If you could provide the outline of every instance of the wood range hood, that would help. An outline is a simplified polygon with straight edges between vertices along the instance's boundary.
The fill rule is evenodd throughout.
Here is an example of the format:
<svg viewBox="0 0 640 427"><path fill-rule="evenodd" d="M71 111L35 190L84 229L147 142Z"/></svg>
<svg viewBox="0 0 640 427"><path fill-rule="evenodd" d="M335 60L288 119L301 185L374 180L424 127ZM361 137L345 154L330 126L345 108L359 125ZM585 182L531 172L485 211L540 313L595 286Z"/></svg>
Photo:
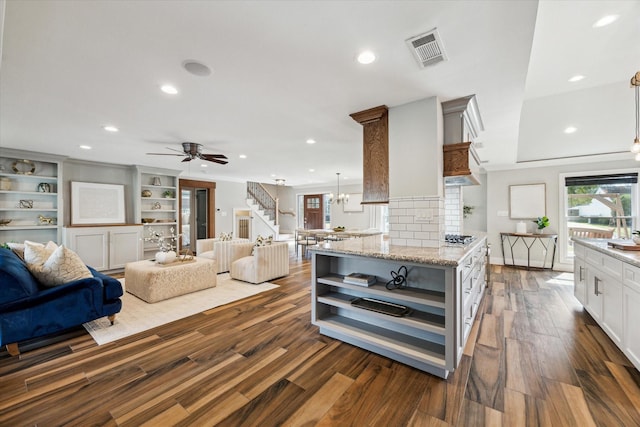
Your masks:
<svg viewBox="0 0 640 427"><path fill-rule="evenodd" d="M444 185L476 185L480 183L477 176L480 168L480 159L475 149L474 142L479 132L484 130L475 95L471 95L442 103L444 130L443 165Z"/></svg>
<svg viewBox="0 0 640 427"><path fill-rule="evenodd" d="M384 204L389 202L389 155L388 116L388 108L384 105L373 108L349 115L363 126L363 193L362 204Z"/></svg>

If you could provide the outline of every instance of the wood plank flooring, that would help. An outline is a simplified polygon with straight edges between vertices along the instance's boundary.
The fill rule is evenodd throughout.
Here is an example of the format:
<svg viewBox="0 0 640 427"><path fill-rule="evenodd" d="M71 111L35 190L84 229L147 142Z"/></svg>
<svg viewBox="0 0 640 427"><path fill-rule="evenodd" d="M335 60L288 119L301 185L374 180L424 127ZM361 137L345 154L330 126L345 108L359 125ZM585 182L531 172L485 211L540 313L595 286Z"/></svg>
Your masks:
<svg viewBox="0 0 640 427"><path fill-rule="evenodd" d="M568 273L531 271L493 266L490 283L459 368L445 380L321 335L310 323L310 261L291 258L291 275L276 281L280 288L99 347L82 328L58 337L21 346L22 354L17 358L0 351L0 426L54 426L58 425L153 426L455 426L640 426L640 375L572 296L572 275Z"/></svg>

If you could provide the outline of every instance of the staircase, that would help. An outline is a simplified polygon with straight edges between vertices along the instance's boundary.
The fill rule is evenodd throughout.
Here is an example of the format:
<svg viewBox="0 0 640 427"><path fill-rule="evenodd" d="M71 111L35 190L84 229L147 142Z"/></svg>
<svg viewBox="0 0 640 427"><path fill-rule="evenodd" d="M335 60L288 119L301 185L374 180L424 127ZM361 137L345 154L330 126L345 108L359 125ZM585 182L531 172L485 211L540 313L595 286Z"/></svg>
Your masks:
<svg viewBox="0 0 640 427"><path fill-rule="evenodd" d="M277 213L278 211L278 200L272 196L262 184L255 182L247 182L247 204L250 208L254 219L253 226L253 232L257 235L267 236L272 234L275 240L279 240L279 229Z"/></svg>

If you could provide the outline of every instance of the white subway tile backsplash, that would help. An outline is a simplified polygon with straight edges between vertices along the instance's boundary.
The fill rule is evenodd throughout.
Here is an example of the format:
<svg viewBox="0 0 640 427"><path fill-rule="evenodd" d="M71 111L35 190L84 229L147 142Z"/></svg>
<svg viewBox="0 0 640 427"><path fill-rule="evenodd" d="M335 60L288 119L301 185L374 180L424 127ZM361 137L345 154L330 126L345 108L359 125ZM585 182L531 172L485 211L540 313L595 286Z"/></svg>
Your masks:
<svg viewBox="0 0 640 427"><path fill-rule="evenodd" d="M412 216L399 216L399 223L402 224L413 223L414 221L414 217Z"/></svg>

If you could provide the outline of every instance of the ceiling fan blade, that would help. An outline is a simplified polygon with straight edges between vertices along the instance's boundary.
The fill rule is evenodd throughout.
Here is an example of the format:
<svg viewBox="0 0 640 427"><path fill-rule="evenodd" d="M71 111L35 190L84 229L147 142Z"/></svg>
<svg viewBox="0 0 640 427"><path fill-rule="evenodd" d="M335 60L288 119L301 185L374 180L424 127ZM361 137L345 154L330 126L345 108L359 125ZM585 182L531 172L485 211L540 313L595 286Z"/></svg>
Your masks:
<svg viewBox="0 0 640 427"><path fill-rule="evenodd" d="M218 163L224 165L228 163L228 162L224 160L212 159L203 159L211 162Z"/></svg>
<svg viewBox="0 0 640 427"><path fill-rule="evenodd" d="M173 149L175 148L165 147L166 148L170 150L178 152L184 154L184 150L180 151L182 150Z"/></svg>
<svg viewBox="0 0 640 427"><path fill-rule="evenodd" d="M201 153L200 158L205 160L218 159L226 159L228 158L224 155L220 154L202 154Z"/></svg>
<svg viewBox="0 0 640 427"><path fill-rule="evenodd" d="M184 157L186 158L181 161L184 162L188 162L192 160L192 158L188 157Z"/></svg>
<svg viewBox="0 0 640 427"><path fill-rule="evenodd" d="M184 154L178 154L160 153L145 153L148 155L156 155L173 156L184 156Z"/></svg>

